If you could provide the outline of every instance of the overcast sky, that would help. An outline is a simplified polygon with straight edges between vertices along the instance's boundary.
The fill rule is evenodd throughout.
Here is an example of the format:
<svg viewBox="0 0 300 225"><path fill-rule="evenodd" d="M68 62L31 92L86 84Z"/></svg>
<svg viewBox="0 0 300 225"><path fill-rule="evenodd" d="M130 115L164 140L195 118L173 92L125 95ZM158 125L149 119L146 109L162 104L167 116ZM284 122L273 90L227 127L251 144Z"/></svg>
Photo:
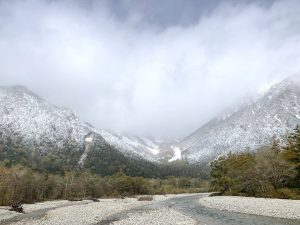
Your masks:
<svg viewBox="0 0 300 225"><path fill-rule="evenodd" d="M269 1L173 0L112 0L102 1L84 0L80 1L32 0L0 0L0 81L2 85L24 85L53 104L69 107L84 120L99 128L141 135L180 137L187 135L228 107L255 96L264 91L272 84L300 71L300 0Z"/></svg>

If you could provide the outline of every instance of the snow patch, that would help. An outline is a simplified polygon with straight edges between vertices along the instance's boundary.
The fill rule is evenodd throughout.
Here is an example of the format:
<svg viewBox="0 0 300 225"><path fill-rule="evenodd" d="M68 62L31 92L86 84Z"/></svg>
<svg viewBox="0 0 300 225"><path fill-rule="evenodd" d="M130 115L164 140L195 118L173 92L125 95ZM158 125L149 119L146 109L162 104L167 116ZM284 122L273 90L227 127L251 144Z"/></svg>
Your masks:
<svg viewBox="0 0 300 225"><path fill-rule="evenodd" d="M171 162L175 161L181 159L182 159L181 150L179 147L172 146L170 147L174 150L174 154L173 157L168 161Z"/></svg>
<svg viewBox="0 0 300 225"><path fill-rule="evenodd" d="M153 155L157 155L158 154L160 150L159 151L159 146L155 146L154 148L147 147L147 148Z"/></svg>
<svg viewBox="0 0 300 225"><path fill-rule="evenodd" d="M85 142L91 143L92 141L93 143L93 138L91 137L87 137L86 139L85 137Z"/></svg>

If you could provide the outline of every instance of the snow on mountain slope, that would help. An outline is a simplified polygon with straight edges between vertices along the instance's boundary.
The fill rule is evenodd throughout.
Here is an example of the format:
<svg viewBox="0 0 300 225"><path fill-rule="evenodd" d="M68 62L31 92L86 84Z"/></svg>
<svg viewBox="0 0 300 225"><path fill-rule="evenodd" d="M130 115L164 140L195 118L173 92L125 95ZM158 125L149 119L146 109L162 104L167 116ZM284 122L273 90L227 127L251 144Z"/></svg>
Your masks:
<svg viewBox="0 0 300 225"><path fill-rule="evenodd" d="M0 87L0 137L2 141L8 138L19 141L27 146L35 146L41 150L48 150L52 148L63 149L65 145L70 145L74 147L74 150L81 150L85 140L85 136L91 132L96 132L96 130L90 126L80 121L79 119L71 110L55 106L47 102L23 86L12 86L8 87Z"/></svg>
<svg viewBox="0 0 300 225"><path fill-rule="evenodd" d="M121 151L126 154L136 154L142 157L151 161L156 161L155 155L159 152L159 143L156 142L152 140L146 138L142 138L134 136L124 135L118 135L108 131L104 130L99 130L99 132L104 139L111 145L116 147Z"/></svg>
<svg viewBox="0 0 300 225"><path fill-rule="evenodd" d="M182 159L181 152L181 151L180 147L176 146L172 146L170 147L174 150L174 154L172 158L167 161L171 162Z"/></svg>
<svg viewBox="0 0 300 225"><path fill-rule="evenodd" d="M300 76L295 76L289 78L274 86L260 99L255 103L248 105L233 113L224 117L217 118L209 122L184 140L180 145L183 151L181 156L191 161L198 161L210 159L229 152L235 152L247 150L254 150L260 147L270 145L273 137L281 138L300 123Z"/></svg>
<svg viewBox="0 0 300 225"><path fill-rule="evenodd" d="M134 154L141 156L141 157L151 161L169 161L169 159L176 157L172 161L182 158L179 157L180 153L177 148L170 148L170 146L179 143L175 140L156 140L153 138L147 138L135 136L115 134L106 130L99 130L99 132L104 139L110 144L114 146L124 153L129 155Z"/></svg>
<svg viewBox="0 0 300 225"><path fill-rule="evenodd" d="M132 157L141 157L153 161L158 161L156 156L160 151L160 145L163 143L150 138L142 138L134 136L114 134L105 130L97 129L90 125L81 121L71 110L53 105L44 100L23 86L10 86L6 87L0 87L0 141L5 141L9 139L17 143L43 151L47 151L53 149L63 149L66 145L71 146L76 151L84 151L79 163L82 166L89 150L89 142L92 141L93 134L101 135L103 137L102 141L107 143L115 147L125 154Z"/></svg>

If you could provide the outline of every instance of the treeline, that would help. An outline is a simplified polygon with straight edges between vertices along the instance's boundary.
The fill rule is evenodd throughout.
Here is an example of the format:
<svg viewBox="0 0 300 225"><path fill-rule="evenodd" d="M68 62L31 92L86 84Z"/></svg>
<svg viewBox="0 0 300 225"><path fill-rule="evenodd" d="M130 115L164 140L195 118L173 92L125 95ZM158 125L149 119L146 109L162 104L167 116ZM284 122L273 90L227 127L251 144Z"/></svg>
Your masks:
<svg viewBox="0 0 300 225"><path fill-rule="evenodd" d="M148 179L141 177L132 177L128 176L123 173L118 173L112 176L101 177L88 171L66 171L62 174L53 174L45 172L41 173L25 167L18 165L9 168L4 166L0 166L0 205L9 205L13 203L32 203L38 201L61 199L76 200L94 198L117 197L145 194L160 194L173 193L194 192L207 191L209 186L208 182L197 178L181 177L170 177L164 180L158 179Z"/></svg>
<svg viewBox="0 0 300 225"><path fill-rule="evenodd" d="M211 174L213 178L211 184L213 189L221 192L221 194L228 195L240 195L262 197L270 197L283 198L300 199L300 129L298 126L287 138L285 146L280 146L278 142L274 139L272 147L259 150L253 153L239 153L233 154L231 153L224 157L221 157L211 163Z"/></svg>
<svg viewBox="0 0 300 225"><path fill-rule="evenodd" d="M38 172L63 175L64 171L72 171L80 169L85 169L101 176L110 176L119 172L120 171L129 176L140 176L148 178L158 178L165 179L171 176L182 177L200 177L203 179L209 179L209 166L202 164L190 164L184 160L161 164L148 161L138 156L129 156L125 155L115 148L100 140L98 141L94 138L95 140L82 168L78 168L78 163L83 152L83 150L75 150L79 148L66 143L65 142L63 150L59 150L48 146L47 150L40 150L39 146L29 148L22 145L22 140L18 141L7 138L4 140L0 138L0 162L3 162L3 165L7 167L12 167L19 164Z"/></svg>
<svg viewBox="0 0 300 225"><path fill-rule="evenodd" d="M6 205L18 202L25 203L48 200L59 199L78 199L91 198L114 197L143 194L157 194L191 192L207 191L210 176L206 165L192 165L184 161L178 161L165 164L161 164L148 161L141 158L126 156L112 146L100 140L94 142L83 166L79 166L78 162L83 152L78 146L74 146L70 143L65 143L63 150L59 150L47 145L47 150L41 150L39 146L29 148L22 145L22 141L16 141L9 138L3 139L0 140L0 205Z"/></svg>

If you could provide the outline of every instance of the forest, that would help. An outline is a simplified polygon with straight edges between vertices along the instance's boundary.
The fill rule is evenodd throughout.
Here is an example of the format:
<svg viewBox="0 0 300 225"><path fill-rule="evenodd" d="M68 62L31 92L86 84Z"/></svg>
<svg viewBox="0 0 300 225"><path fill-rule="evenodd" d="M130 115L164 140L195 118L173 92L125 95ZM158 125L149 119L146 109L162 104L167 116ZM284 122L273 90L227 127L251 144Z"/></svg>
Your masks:
<svg viewBox="0 0 300 225"><path fill-rule="evenodd" d="M239 153L230 153L211 162L210 168L202 164L197 165L190 164L184 161L179 161L168 164L157 164L142 160L127 158L110 148L104 148L100 151L96 149L87 159L86 164L83 168L77 166L76 161L80 153L72 152L70 147L64 152L51 151L45 155L35 152L30 153L27 149L5 144L0 145L0 205L9 205L16 202L25 203L30 203L41 201L59 199L77 200L93 198L123 197L144 194L191 193L212 191L218 192L222 195L236 195L277 198L300 199L300 127L297 127L292 133L288 135L285 144L281 144L274 138L272 146L261 149L254 152L246 151Z"/></svg>
<svg viewBox="0 0 300 225"><path fill-rule="evenodd" d="M37 172L19 165L10 168L2 166L0 168L0 205L9 205L15 203L33 203L38 201L53 200L57 199L78 200L98 198L120 197L146 194L151 195L155 194L180 193L191 193L208 191L209 186L208 181L199 178L183 177L170 177L166 179L137 177L128 176L121 172L115 174L111 176L102 177L94 173L87 171L65 171L62 175L58 174L53 174L45 172Z"/></svg>
<svg viewBox="0 0 300 225"><path fill-rule="evenodd" d="M232 153L219 158L211 163L211 173L212 179L211 184L211 188L219 192L223 195L239 195L261 197L296 199L300 199L300 127L297 127L292 133L288 135L284 144L280 145L280 143L274 138L272 146L261 149L254 152Z"/></svg>
<svg viewBox="0 0 300 225"><path fill-rule="evenodd" d="M31 203L40 201L60 199L77 200L93 198L102 198L131 196L143 194L160 194L175 193L198 192L208 191L210 178L208 166L190 164L185 161L180 161L163 164L154 163L141 158L131 157L126 157L110 145L100 145L96 142L86 160L84 166L78 166L78 161L82 152L74 151L72 145L66 145L63 152L52 148L45 152L39 151L39 149L29 149L8 139L4 142L0 143L0 205L9 205L15 203Z"/></svg>

